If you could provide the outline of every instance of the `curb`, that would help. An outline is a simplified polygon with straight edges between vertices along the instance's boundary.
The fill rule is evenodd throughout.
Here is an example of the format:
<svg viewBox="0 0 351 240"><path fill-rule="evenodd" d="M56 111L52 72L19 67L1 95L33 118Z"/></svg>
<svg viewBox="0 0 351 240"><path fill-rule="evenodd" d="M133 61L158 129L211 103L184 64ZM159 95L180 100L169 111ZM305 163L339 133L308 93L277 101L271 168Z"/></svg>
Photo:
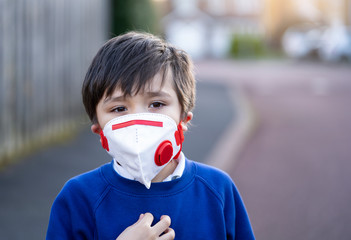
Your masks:
<svg viewBox="0 0 351 240"><path fill-rule="evenodd" d="M228 172L233 169L238 161L239 156L246 144L253 134L259 124L259 120L257 115L253 107L241 88L237 83L235 86L228 86L228 91L231 98L231 102L233 107L237 113L237 117L232 121L211 152L206 160L206 163L222 170Z"/></svg>

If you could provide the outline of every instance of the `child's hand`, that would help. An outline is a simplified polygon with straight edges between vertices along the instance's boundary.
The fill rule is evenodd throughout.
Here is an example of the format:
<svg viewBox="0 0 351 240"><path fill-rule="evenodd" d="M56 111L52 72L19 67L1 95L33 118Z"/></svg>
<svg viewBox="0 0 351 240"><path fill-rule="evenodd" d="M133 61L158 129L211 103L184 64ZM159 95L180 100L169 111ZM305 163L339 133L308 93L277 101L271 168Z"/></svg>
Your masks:
<svg viewBox="0 0 351 240"><path fill-rule="evenodd" d="M154 218L151 213L144 213L146 214L141 214L138 221L124 230L118 237L116 240L173 240L175 237L175 233L173 229L169 227L171 223L171 220L169 216L163 215L158 223L151 227Z"/></svg>

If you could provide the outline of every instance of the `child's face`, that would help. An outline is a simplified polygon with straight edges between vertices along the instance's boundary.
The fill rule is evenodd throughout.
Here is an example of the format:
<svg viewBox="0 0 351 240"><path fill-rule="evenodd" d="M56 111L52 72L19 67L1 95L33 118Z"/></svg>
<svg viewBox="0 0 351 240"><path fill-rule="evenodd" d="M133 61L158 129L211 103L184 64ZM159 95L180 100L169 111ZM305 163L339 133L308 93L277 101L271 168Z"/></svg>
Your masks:
<svg viewBox="0 0 351 240"><path fill-rule="evenodd" d="M99 133L109 121L117 117L128 114L141 113L157 113L166 115L170 117L178 124L182 120L182 126L184 131L187 131L186 123L192 119L192 114L190 111L183 119L182 113L182 109L175 90L172 75L169 70L164 82L163 86L161 86L162 78L162 73L157 73L151 82L150 87L146 87L144 91L140 90L138 94L124 97L123 93L120 89L116 89L111 96L107 97L104 95L97 105L96 111L98 123L92 125L91 130L95 133Z"/></svg>

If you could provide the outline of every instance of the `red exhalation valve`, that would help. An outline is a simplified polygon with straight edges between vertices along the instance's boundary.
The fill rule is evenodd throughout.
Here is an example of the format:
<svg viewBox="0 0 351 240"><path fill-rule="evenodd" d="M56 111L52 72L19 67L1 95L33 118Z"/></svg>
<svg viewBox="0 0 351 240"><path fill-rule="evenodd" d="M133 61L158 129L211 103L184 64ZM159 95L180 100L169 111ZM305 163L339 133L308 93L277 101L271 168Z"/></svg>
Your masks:
<svg viewBox="0 0 351 240"><path fill-rule="evenodd" d="M172 144L170 141L166 140L159 145L155 153L155 163L157 166L161 166L167 163L171 160L173 153L173 149Z"/></svg>

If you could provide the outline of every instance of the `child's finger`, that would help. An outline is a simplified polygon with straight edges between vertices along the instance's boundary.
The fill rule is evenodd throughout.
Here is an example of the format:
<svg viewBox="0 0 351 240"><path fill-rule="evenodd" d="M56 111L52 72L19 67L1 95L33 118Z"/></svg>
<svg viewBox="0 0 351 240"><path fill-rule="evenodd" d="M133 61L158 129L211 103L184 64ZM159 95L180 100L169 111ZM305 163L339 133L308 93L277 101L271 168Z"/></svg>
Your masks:
<svg viewBox="0 0 351 240"><path fill-rule="evenodd" d="M137 224L143 219L144 215L145 214L140 214L139 218L137 222L134 224Z"/></svg>
<svg viewBox="0 0 351 240"><path fill-rule="evenodd" d="M169 216L165 215L163 215L158 223L157 223L153 226L154 234L155 232L158 236L160 235L168 229L171 223L171 220Z"/></svg>
<svg viewBox="0 0 351 240"><path fill-rule="evenodd" d="M161 240L173 240L175 237L175 232L172 228L168 228L164 233L163 235L158 238Z"/></svg>
<svg viewBox="0 0 351 240"><path fill-rule="evenodd" d="M139 219L136 221L138 222L136 222L132 225L129 227L133 227L140 223L144 216L144 214L140 214Z"/></svg>
<svg viewBox="0 0 351 240"><path fill-rule="evenodd" d="M140 223L144 223L148 225L148 226L152 226L151 225L154 219L153 215L150 213L144 213L146 214L141 214L139 218L140 219Z"/></svg>

